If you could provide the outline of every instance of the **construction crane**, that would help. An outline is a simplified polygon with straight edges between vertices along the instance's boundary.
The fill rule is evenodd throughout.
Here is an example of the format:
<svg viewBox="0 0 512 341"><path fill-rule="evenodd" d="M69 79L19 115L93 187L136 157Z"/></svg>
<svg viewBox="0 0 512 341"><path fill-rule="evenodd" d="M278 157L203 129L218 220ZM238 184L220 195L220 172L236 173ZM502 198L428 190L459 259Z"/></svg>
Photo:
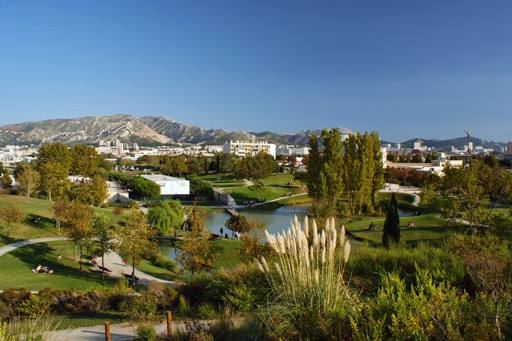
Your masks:
<svg viewBox="0 0 512 341"><path fill-rule="evenodd" d="M465 130L465 132L467 136L467 140L468 154L468 162L469 164L471 154L470 143L470 132L469 130Z"/></svg>
<svg viewBox="0 0 512 341"><path fill-rule="evenodd" d="M13 133L14 135L15 155L16 158L17 156L17 135L20 134L26 134L26 132L21 132L16 130L16 128L15 127L13 131L7 130L0 130L0 132L5 133Z"/></svg>

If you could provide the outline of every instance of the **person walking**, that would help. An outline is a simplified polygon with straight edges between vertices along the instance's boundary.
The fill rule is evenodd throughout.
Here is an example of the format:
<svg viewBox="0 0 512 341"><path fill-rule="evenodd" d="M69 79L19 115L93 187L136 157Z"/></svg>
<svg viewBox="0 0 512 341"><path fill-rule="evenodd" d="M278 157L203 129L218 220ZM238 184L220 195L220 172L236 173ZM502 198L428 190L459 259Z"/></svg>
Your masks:
<svg viewBox="0 0 512 341"><path fill-rule="evenodd" d="M61 252L59 252L58 255L58 261L61 261L62 259Z"/></svg>

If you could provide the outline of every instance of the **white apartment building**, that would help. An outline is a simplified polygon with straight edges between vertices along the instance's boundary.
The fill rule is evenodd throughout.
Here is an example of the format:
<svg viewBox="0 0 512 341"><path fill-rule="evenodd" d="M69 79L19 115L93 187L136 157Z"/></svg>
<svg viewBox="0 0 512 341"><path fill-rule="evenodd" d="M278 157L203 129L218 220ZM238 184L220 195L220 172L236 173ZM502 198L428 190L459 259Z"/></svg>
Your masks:
<svg viewBox="0 0 512 341"><path fill-rule="evenodd" d="M276 144L270 144L266 141L256 142L232 141L230 141L223 144L223 154L232 154L243 157L248 156L253 156L262 151L276 158Z"/></svg>
<svg viewBox="0 0 512 341"><path fill-rule="evenodd" d="M309 148L307 147L297 147L289 145L280 145L282 146L278 146L276 150L276 154L280 155L281 154L288 156L291 155L308 155L309 153Z"/></svg>

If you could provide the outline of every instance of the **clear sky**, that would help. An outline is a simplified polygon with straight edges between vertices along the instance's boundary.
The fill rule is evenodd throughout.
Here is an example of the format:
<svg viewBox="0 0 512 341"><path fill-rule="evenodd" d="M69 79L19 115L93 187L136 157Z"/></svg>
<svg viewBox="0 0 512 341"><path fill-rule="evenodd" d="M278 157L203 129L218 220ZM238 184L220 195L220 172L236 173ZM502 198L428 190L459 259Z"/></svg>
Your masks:
<svg viewBox="0 0 512 341"><path fill-rule="evenodd" d="M376 130L384 140L398 142L417 137L442 139L464 136L464 130L469 129L473 136L503 142L512 139L512 1L398 0L303 1L297 0L61 0L0 0L0 125L49 119L121 114L166 116L179 122L208 129L287 132L341 126L355 131Z"/></svg>

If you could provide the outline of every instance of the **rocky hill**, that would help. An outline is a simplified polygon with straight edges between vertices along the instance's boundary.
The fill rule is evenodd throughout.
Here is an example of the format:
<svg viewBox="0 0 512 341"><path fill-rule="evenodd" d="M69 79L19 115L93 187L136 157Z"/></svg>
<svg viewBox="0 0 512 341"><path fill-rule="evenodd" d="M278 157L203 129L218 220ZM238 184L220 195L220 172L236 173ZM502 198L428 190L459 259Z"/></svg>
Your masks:
<svg viewBox="0 0 512 341"><path fill-rule="evenodd" d="M319 135L321 130L307 130L294 134L279 134L270 132L256 133L249 133L241 131L230 132L223 130L206 130L199 127L189 126L165 117L148 116L139 118L129 115L116 114L108 116L75 118L76 119L58 119L7 125L0 128L2 130L15 130L27 133L18 136L18 143L23 144L34 144L60 142L71 145L79 143L84 144L93 144L100 140L110 141L118 139L122 142L149 145L186 143L195 144L221 144L230 140L248 141L263 140L280 144L290 144L304 146L309 145L309 135L313 133ZM13 144L13 134L1 133L0 138L0 144ZM349 134L353 132L345 128L338 128L342 134Z"/></svg>

